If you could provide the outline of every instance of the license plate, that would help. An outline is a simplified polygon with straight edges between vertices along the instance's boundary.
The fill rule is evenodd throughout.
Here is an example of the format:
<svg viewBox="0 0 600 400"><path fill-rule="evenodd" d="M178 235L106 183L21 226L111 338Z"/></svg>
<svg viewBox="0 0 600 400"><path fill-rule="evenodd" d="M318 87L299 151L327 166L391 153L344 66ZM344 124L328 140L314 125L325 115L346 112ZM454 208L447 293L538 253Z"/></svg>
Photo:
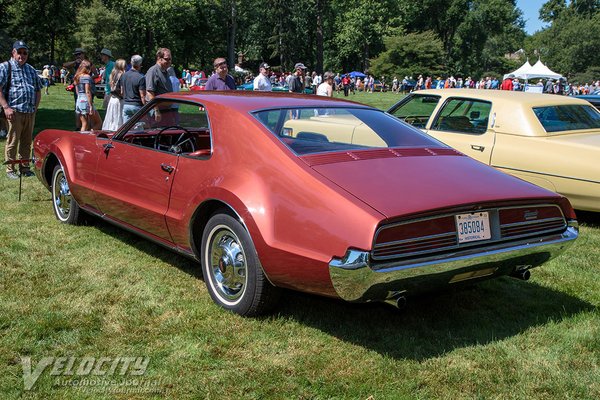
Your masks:
<svg viewBox="0 0 600 400"><path fill-rule="evenodd" d="M491 232L489 222L489 217L488 212L479 212L477 213L464 214L456 215L455 218L459 243L463 243L491 239Z"/></svg>

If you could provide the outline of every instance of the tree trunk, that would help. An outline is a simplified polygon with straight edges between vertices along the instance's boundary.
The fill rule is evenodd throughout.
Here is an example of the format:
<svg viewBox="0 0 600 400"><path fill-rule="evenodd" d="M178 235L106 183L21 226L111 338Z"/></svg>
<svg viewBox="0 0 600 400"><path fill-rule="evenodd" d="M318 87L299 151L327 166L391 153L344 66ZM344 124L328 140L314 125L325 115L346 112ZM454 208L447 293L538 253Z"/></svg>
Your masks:
<svg viewBox="0 0 600 400"><path fill-rule="evenodd" d="M317 0L317 7L316 30L316 70L318 74L322 74L324 65L323 64L324 51L323 46L323 26L324 0Z"/></svg>
<svg viewBox="0 0 600 400"><path fill-rule="evenodd" d="M236 0L231 0L230 4L231 18L229 26L228 39L227 49L228 55L228 64L230 69L234 69L236 60L235 47L235 42L237 23L237 9Z"/></svg>

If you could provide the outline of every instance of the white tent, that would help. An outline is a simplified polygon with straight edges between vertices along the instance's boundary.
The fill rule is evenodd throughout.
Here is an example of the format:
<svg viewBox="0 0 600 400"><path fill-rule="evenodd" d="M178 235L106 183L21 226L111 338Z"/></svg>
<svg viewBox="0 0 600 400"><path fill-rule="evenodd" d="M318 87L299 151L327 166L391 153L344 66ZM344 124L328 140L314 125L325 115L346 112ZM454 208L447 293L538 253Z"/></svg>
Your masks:
<svg viewBox="0 0 600 400"><path fill-rule="evenodd" d="M527 80L535 78L556 79L562 78L562 75L556 73L552 71L545 65L539 59L532 67L528 60L522 66L513 72L509 73L504 76L505 80L509 75L513 75L513 77Z"/></svg>
<svg viewBox="0 0 600 400"><path fill-rule="evenodd" d="M526 79L521 77L525 73L526 73L531 70L532 66L529 62L529 60L527 60L523 65L516 70L508 74L504 74L504 79L508 78L511 74L514 77L524 79Z"/></svg>
<svg viewBox="0 0 600 400"><path fill-rule="evenodd" d="M524 74L523 79L541 78L552 79L559 79L564 77L559 74L554 72L551 70L539 60L531 67L531 69Z"/></svg>

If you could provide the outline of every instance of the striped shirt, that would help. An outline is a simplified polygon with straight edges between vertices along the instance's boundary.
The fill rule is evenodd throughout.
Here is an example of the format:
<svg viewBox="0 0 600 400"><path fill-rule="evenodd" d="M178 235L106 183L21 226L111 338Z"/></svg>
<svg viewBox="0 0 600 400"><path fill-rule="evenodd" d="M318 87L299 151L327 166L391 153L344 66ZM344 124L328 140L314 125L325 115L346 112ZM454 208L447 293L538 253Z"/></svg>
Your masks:
<svg viewBox="0 0 600 400"><path fill-rule="evenodd" d="M29 64L25 64L21 66L12 58L7 62L11 62L11 77L10 92L7 100L9 107L18 112L27 113L31 113L35 112L36 92L40 91L42 87L41 81L37 74L36 70ZM0 64L0 87L5 88L7 84L8 72L8 64L5 62Z"/></svg>

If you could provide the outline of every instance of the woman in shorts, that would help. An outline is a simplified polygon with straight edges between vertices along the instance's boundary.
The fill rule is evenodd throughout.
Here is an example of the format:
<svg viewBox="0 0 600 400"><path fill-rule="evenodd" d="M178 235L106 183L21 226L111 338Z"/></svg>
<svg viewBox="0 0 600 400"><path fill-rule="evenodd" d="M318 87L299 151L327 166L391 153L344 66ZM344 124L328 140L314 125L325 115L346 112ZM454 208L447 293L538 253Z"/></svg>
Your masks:
<svg viewBox="0 0 600 400"><path fill-rule="evenodd" d="M81 122L81 131L86 131L90 129L92 124L90 123L95 112L93 104L93 95L92 91L94 87L94 83L91 77L91 63L87 60L83 60L76 72L74 79L75 89L77 96L75 108L76 113L78 114Z"/></svg>

